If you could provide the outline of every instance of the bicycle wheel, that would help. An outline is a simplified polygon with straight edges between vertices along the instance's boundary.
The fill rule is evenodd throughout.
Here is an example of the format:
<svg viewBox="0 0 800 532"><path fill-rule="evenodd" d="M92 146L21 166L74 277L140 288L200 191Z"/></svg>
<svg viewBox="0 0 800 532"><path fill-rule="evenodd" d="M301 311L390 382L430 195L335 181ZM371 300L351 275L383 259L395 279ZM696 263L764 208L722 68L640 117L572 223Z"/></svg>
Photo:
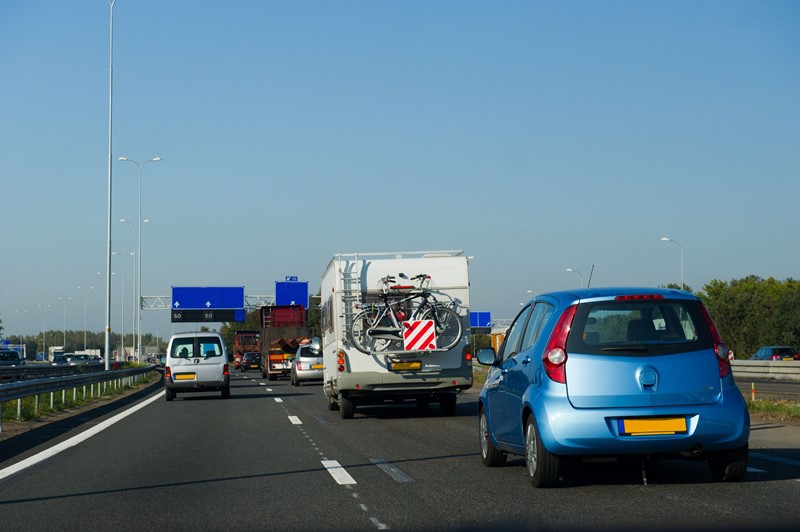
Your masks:
<svg viewBox="0 0 800 532"><path fill-rule="evenodd" d="M391 341L384 339L371 337L367 332L376 325L376 321L379 313L372 309L365 309L356 314L351 325L349 332L350 340L354 347L359 351L366 354L370 354L386 350Z"/></svg>
<svg viewBox="0 0 800 532"><path fill-rule="evenodd" d="M430 319L434 319L432 315L435 311L438 324L436 329L438 349L450 349L458 343L462 337L463 329L461 318L454 310L444 307L428 307L419 318L423 320Z"/></svg>

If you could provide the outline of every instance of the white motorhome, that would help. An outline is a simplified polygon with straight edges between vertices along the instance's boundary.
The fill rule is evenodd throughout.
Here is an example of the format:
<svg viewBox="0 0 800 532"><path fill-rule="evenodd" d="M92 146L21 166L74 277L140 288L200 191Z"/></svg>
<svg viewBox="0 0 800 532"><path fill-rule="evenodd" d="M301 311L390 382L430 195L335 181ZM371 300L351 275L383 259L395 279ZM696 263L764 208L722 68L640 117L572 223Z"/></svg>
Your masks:
<svg viewBox="0 0 800 532"><path fill-rule="evenodd" d="M357 405L379 404L385 402L415 401L422 409L432 402L438 402L444 415L455 414L457 395L472 386L472 359L469 330L469 280L467 259L460 250L448 251L336 254L330 262L321 280L321 310L324 377L323 387L330 411L339 409L342 418L352 418ZM450 349L437 348L435 340L423 348L396 340L373 350L358 350L354 344L352 333L354 316L366 308L381 309L381 280L391 276L409 286L411 279L421 274L426 276L423 286L440 305L451 309L459 315L462 334ZM415 298L403 303L405 311L397 315L409 318L421 299ZM415 295L416 290L398 290L392 302ZM402 326L409 327L415 322L407 321Z"/></svg>

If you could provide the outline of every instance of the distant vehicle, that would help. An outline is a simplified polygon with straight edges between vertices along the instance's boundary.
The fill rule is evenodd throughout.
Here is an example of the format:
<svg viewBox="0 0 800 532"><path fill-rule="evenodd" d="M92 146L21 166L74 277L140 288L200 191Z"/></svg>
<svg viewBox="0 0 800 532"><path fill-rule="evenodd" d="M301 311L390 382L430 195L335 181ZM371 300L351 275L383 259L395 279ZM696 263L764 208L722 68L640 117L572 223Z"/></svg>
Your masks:
<svg viewBox="0 0 800 532"><path fill-rule="evenodd" d="M25 365L25 361L21 357L21 356L17 351L9 349L0 350L0 366L20 366Z"/></svg>
<svg viewBox="0 0 800 532"><path fill-rule="evenodd" d="M54 354L51 363L51 365L57 366L62 365L69 365L69 362L65 354Z"/></svg>
<svg viewBox="0 0 800 532"><path fill-rule="evenodd" d="M69 365L85 365L96 364L100 362L97 355L82 354L68 353L64 355ZM54 355L54 357L58 355Z"/></svg>
<svg viewBox="0 0 800 532"><path fill-rule="evenodd" d="M248 352L244 354L241 360L240 367L241 372L245 372L251 369L259 370L261 365L261 354L258 352Z"/></svg>
<svg viewBox="0 0 800 532"><path fill-rule="evenodd" d="M742 480L747 470L750 423L748 410L733 377L727 349L705 307L696 296L680 290L643 288L589 288L540 295L524 306L511 325L497 354L491 347L478 351L478 361L490 367L478 401L479 427L482 463L490 467L505 464L507 454L524 455L528 477L535 488L557 485L562 462L596 458L637 457L687 458L706 461L714 480L729 482Z"/></svg>
<svg viewBox="0 0 800 532"><path fill-rule="evenodd" d="M800 360L800 354L793 348L789 346L766 346L760 348L753 354L749 358L749 360L760 360L764 361L775 360L786 360L784 361Z"/></svg>
<svg viewBox="0 0 800 532"><path fill-rule="evenodd" d="M271 381L276 379L280 376L289 376L291 369L291 361L302 341L307 340L308 331L307 324L307 312L303 305L292 305L272 306L262 306L259 311L261 336L263 340L261 371L263 377Z"/></svg>
<svg viewBox="0 0 800 532"><path fill-rule="evenodd" d="M222 337L219 333L211 332L190 332L174 334L169 341L164 377L166 401L172 401L179 393L190 392L197 392L220 391L223 399L230 397L230 377L227 353Z"/></svg>
<svg viewBox="0 0 800 532"><path fill-rule="evenodd" d="M321 349L321 342L319 337L313 337L310 343L302 345L299 347L292 362L290 381L293 386L300 386L302 382L317 381L322 381L324 376L324 370L323 357Z"/></svg>
<svg viewBox="0 0 800 532"><path fill-rule="evenodd" d="M239 368L244 354L248 352L261 352L261 338L258 331L249 331L241 330L235 332L233 344L233 362L234 368Z"/></svg>

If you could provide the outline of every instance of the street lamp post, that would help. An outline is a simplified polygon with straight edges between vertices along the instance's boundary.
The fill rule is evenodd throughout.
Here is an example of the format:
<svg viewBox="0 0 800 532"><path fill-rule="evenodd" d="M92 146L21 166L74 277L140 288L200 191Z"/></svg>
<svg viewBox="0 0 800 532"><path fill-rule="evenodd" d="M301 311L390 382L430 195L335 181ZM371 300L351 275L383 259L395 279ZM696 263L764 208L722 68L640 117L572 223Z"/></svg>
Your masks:
<svg viewBox="0 0 800 532"><path fill-rule="evenodd" d="M64 311L63 318L63 346L66 351L66 307L67 301L72 300L72 297L58 297L58 300L63 301L63 307Z"/></svg>
<svg viewBox="0 0 800 532"><path fill-rule="evenodd" d="M135 164L138 168L138 202L137 241L136 260L138 264L137 271L137 303L136 307L137 319L136 317L138 335L137 344L138 348L137 353L137 362L141 362L141 344L142 340L141 319L142 296L141 283L141 227L142 223L141 212L141 185L142 167L149 162L157 162L163 160L160 156L149 159L141 163L139 163L124 156L117 157L121 161L127 161Z"/></svg>
<svg viewBox="0 0 800 532"><path fill-rule="evenodd" d="M116 252L112 252L112 254L121 258L123 263L122 265L121 288L121 301L120 305L121 311L121 335L120 342L122 349L123 359L125 356L124 333L124 295L125 287L124 283L125 271L125 255L122 255ZM135 254L131 252L128 256L132 256Z"/></svg>
<svg viewBox="0 0 800 532"><path fill-rule="evenodd" d="M579 277L580 281L580 288L583 288L583 280L581 272L572 268L566 268L565 272L572 272L576 273Z"/></svg>
<svg viewBox="0 0 800 532"><path fill-rule="evenodd" d="M659 240L663 241L672 242L678 245L680 249L680 265L681 285L680 287L682 290L685 289L684 276L684 253L682 245L677 241L668 237L664 236Z"/></svg>
<svg viewBox="0 0 800 532"><path fill-rule="evenodd" d="M84 291L84 353L87 349L87 302L88 290L93 290L94 288L93 286L85 287L78 286L77 289Z"/></svg>
<svg viewBox="0 0 800 532"><path fill-rule="evenodd" d="M43 329L42 333L43 349L43 356L47 359L46 342L46 309L51 307L51 305L46 305L39 304L38 307L42 308L43 314Z"/></svg>
<svg viewBox="0 0 800 532"><path fill-rule="evenodd" d="M133 275L133 280L132 311L131 320L132 318L132 326L131 330L132 334L132 349L135 354L136 350L136 316L137 318L136 309L137 283L136 249L137 229L137 223L122 218L119 222L128 224L133 227L134 244L132 253L130 254L134 256Z"/></svg>

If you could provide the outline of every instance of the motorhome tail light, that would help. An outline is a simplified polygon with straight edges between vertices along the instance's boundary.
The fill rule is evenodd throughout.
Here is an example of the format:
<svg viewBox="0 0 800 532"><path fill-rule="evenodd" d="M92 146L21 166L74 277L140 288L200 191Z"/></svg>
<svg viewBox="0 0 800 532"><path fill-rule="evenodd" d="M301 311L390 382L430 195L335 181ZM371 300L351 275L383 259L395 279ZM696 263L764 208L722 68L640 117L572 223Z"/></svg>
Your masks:
<svg viewBox="0 0 800 532"><path fill-rule="evenodd" d="M565 364L567 359L567 355L565 347L567 339L577 307L577 305L572 305L566 309L559 318L545 348L543 356L543 365L546 373L551 380L559 383L566 384Z"/></svg>
<svg viewBox="0 0 800 532"><path fill-rule="evenodd" d="M338 371L343 372L346 370L345 361L345 356L343 352L339 350L337 358L337 367Z"/></svg>
<svg viewBox="0 0 800 532"><path fill-rule="evenodd" d="M463 359L465 363L465 365L471 365L472 361L472 352L471 345L465 345L463 349Z"/></svg>
<svg viewBox="0 0 800 532"><path fill-rule="evenodd" d="M629 295L619 296L615 297L615 300L620 301L643 300L659 300L664 299L663 295L657 294L637 294L635 295Z"/></svg>
<svg viewBox="0 0 800 532"><path fill-rule="evenodd" d="M719 374L720 378L727 377L731 372L731 368L730 361L728 357L729 349L722 341L721 336L710 315L704 305L700 303L701 310L706 323L712 336L714 350L717 360L719 368Z"/></svg>
<svg viewBox="0 0 800 532"><path fill-rule="evenodd" d="M229 375L229 366L226 362L223 367L223 375L225 376Z"/></svg>

